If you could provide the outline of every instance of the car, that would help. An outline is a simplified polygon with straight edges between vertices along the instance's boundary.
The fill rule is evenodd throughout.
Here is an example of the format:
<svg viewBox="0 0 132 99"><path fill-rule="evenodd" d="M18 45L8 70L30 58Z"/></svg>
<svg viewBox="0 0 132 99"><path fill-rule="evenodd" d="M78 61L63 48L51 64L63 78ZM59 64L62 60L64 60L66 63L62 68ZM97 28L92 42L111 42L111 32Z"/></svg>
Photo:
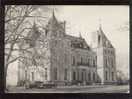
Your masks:
<svg viewBox="0 0 132 99"><path fill-rule="evenodd" d="M44 85L43 83L43 88L55 88L56 86L56 84L52 83L45 83Z"/></svg>
<svg viewBox="0 0 132 99"><path fill-rule="evenodd" d="M35 84L36 86L34 87L39 88L43 88L43 82L39 81L36 81Z"/></svg>
<svg viewBox="0 0 132 99"><path fill-rule="evenodd" d="M32 82L28 81L25 81L25 87L26 89L31 88L43 88L43 82L39 81Z"/></svg>

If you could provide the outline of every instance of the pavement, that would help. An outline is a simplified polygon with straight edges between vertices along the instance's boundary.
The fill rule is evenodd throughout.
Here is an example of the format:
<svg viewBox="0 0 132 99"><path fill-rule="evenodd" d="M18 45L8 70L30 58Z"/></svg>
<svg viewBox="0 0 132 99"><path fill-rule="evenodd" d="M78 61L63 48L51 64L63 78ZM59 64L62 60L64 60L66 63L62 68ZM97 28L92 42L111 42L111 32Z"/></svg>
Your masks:
<svg viewBox="0 0 132 99"><path fill-rule="evenodd" d="M93 85L89 86L62 86L55 88L40 89L34 88L30 89L26 89L23 87L10 87L8 93L129 93L129 85Z"/></svg>

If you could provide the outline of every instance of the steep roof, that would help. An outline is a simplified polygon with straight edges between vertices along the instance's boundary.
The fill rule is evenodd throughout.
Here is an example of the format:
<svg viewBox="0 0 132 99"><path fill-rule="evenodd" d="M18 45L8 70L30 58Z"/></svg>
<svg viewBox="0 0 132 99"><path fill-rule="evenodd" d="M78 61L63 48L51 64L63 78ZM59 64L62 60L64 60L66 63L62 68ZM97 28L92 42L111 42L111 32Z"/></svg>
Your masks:
<svg viewBox="0 0 132 99"><path fill-rule="evenodd" d="M66 29L65 28L65 21L63 22L58 21L56 17L55 16L54 10L53 9L52 15L48 21L48 24L46 25L47 29L48 27L52 27L53 29L58 28Z"/></svg>
<svg viewBox="0 0 132 99"><path fill-rule="evenodd" d="M54 12L53 10L52 17L49 19L48 24L50 24L54 25L58 23L58 22L55 16Z"/></svg>
<svg viewBox="0 0 132 99"><path fill-rule="evenodd" d="M113 46L103 31L101 25L97 31L99 33L100 33L103 38L105 42L103 44L104 47L115 48Z"/></svg>
<svg viewBox="0 0 132 99"><path fill-rule="evenodd" d="M65 38L70 40L73 47L76 48L86 49L91 50L90 46L88 45L84 38L80 37L77 37L69 35L65 35Z"/></svg>

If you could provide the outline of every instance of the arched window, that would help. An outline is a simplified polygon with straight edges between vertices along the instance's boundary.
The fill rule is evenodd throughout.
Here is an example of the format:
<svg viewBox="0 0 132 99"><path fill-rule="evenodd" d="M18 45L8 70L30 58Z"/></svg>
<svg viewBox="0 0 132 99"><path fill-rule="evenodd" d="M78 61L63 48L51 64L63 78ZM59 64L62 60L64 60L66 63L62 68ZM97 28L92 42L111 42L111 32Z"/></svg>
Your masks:
<svg viewBox="0 0 132 99"><path fill-rule="evenodd" d="M98 44L100 44L101 37L102 36L98 35Z"/></svg>

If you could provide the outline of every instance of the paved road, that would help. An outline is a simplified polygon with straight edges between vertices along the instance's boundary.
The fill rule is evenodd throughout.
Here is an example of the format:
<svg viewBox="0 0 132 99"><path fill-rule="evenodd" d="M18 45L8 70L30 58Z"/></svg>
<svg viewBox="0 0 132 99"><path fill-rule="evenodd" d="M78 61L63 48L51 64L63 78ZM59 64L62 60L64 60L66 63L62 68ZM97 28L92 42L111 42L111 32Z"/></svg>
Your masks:
<svg viewBox="0 0 132 99"><path fill-rule="evenodd" d="M129 86L127 85L118 86L106 85L97 85L99 86L95 85L97 86L73 86L64 88L64 87L55 88L49 89L34 89L36 88L32 89L28 89L20 88L21 87L17 88L11 88L9 92L10 93L129 93Z"/></svg>

